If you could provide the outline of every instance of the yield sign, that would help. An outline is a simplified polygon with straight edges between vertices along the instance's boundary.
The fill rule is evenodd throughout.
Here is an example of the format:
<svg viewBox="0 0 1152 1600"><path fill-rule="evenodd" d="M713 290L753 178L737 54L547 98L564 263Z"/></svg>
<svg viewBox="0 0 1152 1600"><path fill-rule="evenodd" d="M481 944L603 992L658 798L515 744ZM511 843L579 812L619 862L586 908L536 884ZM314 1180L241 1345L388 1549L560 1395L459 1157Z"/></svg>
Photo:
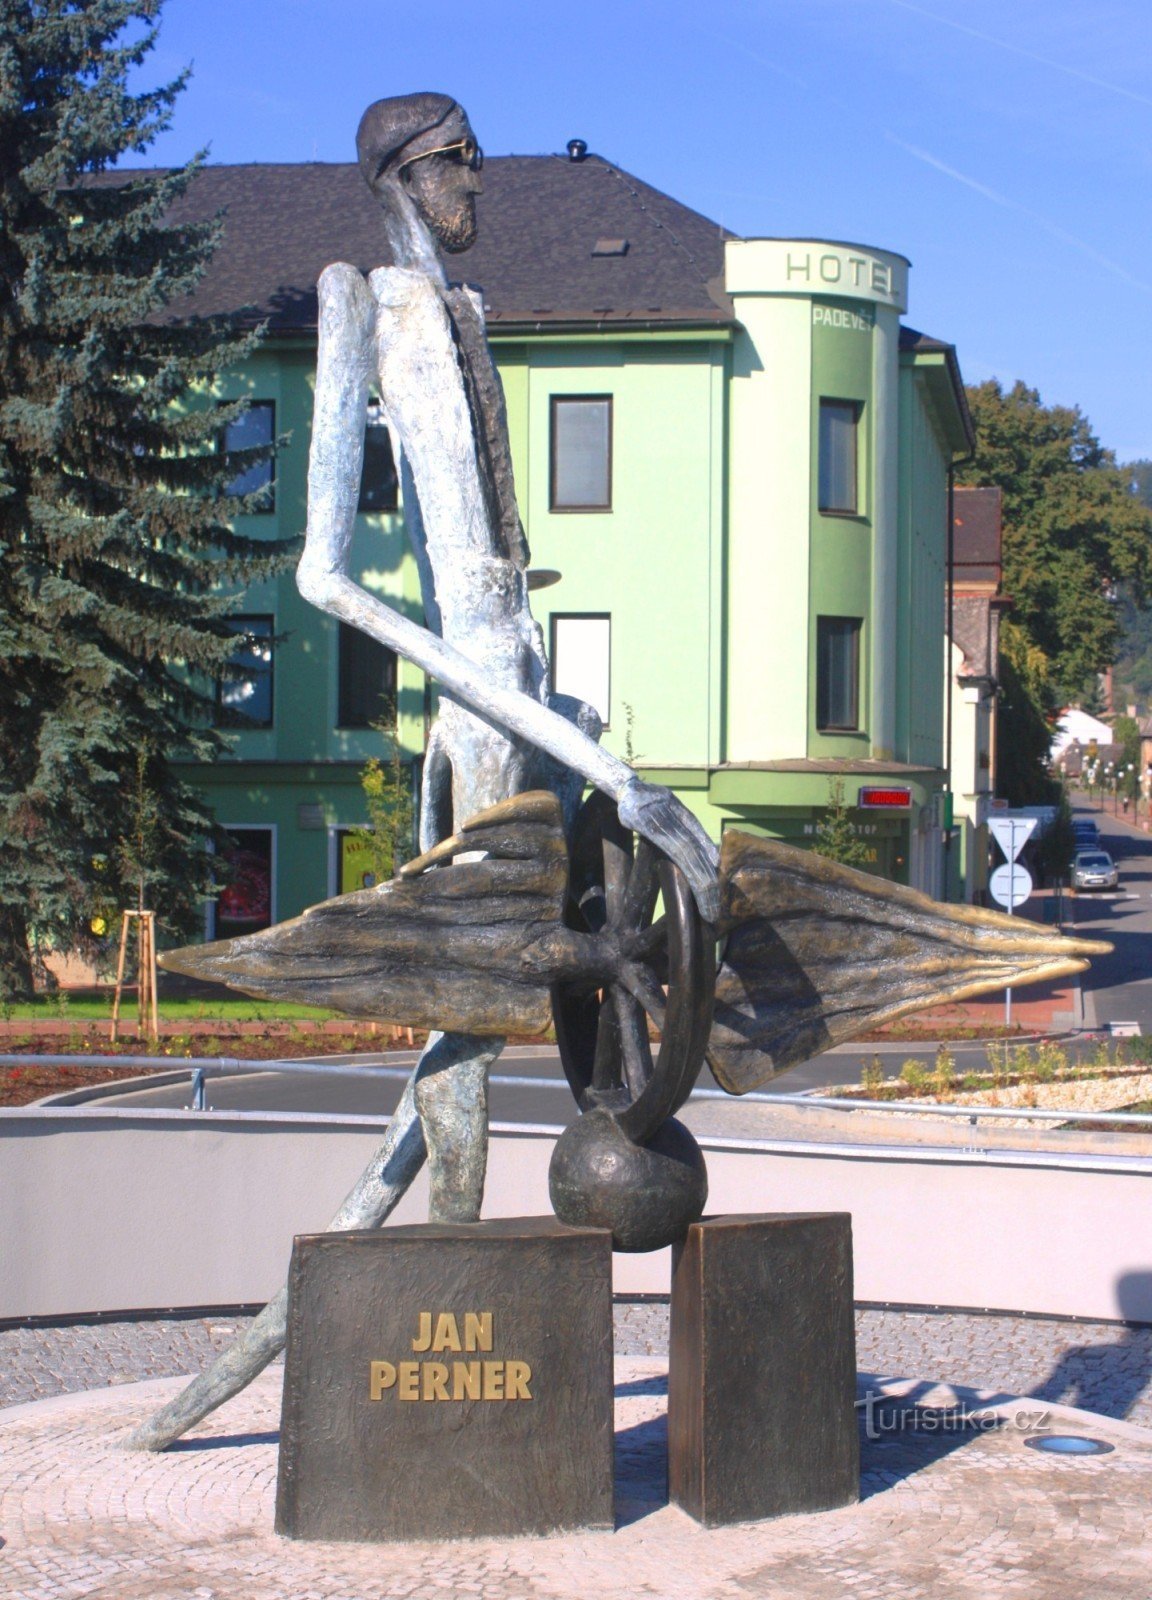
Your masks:
<svg viewBox="0 0 1152 1600"><path fill-rule="evenodd" d="M1000 846L1007 862L1014 862L1036 828L1038 820L1034 817L993 816L988 819L989 830Z"/></svg>

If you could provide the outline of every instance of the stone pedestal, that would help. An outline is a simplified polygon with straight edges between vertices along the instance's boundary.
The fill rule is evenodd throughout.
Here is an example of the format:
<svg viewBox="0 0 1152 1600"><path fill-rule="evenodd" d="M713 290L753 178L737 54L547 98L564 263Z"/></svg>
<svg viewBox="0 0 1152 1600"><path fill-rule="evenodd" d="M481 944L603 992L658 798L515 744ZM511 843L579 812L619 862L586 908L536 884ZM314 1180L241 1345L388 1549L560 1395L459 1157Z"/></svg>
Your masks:
<svg viewBox="0 0 1152 1600"><path fill-rule="evenodd" d="M859 1493L859 1450L855 1400L855 1355L850 1215L835 1213L714 1217L692 1225L673 1259L668 1423L670 1500L709 1527L835 1507L856 1501Z"/></svg>
<svg viewBox="0 0 1152 1600"><path fill-rule="evenodd" d="M276 1517L276 1531L300 1539L377 1541L501 1537L613 1526L613 1361L610 1234L606 1230L567 1227L548 1217L454 1226L433 1224L297 1237L293 1251Z"/></svg>

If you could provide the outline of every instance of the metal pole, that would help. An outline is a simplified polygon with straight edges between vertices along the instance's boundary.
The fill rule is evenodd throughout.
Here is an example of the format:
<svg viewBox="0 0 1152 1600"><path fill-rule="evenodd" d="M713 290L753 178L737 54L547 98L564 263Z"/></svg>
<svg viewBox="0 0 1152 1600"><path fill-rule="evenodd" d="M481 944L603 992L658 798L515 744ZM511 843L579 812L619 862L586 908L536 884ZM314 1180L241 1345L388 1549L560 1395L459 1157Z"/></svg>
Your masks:
<svg viewBox="0 0 1152 1600"><path fill-rule="evenodd" d="M1010 846L1007 915L1012 916L1014 912L1015 869L1016 853L1015 840L1016 818L1009 818L1009 826ZM1010 985L1005 988L1005 1027L1010 1029L1011 1023L1012 990Z"/></svg>

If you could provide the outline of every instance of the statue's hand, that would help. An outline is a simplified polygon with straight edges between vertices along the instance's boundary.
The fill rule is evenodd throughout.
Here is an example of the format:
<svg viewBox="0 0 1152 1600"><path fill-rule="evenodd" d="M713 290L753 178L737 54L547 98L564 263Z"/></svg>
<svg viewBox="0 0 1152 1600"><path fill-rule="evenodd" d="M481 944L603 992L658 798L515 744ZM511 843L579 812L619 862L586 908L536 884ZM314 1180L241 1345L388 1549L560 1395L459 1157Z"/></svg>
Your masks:
<svg viewBox="0 0 1152 1600"><path fill-rule="evenodd" d="M718 920L720 907L718 872L718 850L701 824L667 788L646 783L637 777L628 783L618 801L618 812L621 822L661 849L683 872L692 890L702 917L712 924Z"/></svg>

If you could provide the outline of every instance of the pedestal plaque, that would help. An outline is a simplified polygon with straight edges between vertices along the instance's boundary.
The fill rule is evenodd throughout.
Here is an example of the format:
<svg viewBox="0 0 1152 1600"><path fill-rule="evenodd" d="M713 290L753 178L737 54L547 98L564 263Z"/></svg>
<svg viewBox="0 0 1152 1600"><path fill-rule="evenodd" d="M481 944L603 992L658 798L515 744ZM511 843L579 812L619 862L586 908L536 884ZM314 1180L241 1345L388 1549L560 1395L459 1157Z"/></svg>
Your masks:
<svg viewBox="0 0 1152 1600"><path fill-rule="evenodd" d="M855 1355L850 1215L833 1213L715 1217L692 1225L673 1259L669 1385L669 1485L671 1501L708 1526L828 1509L854 1502L859 1495L859 1450L855 1398Z"/></svg>
<svg viewBox="0 0 1152 1600"><path fill-rule="evenodd" d="M610 1234L606 1230L567 1227L549 1217L454 1226L433 1224L297 1237L293 1250L276 1516L276 1531L300 1539L383 1541L519 1535L613 1526L613 1361Z"/></svg>

